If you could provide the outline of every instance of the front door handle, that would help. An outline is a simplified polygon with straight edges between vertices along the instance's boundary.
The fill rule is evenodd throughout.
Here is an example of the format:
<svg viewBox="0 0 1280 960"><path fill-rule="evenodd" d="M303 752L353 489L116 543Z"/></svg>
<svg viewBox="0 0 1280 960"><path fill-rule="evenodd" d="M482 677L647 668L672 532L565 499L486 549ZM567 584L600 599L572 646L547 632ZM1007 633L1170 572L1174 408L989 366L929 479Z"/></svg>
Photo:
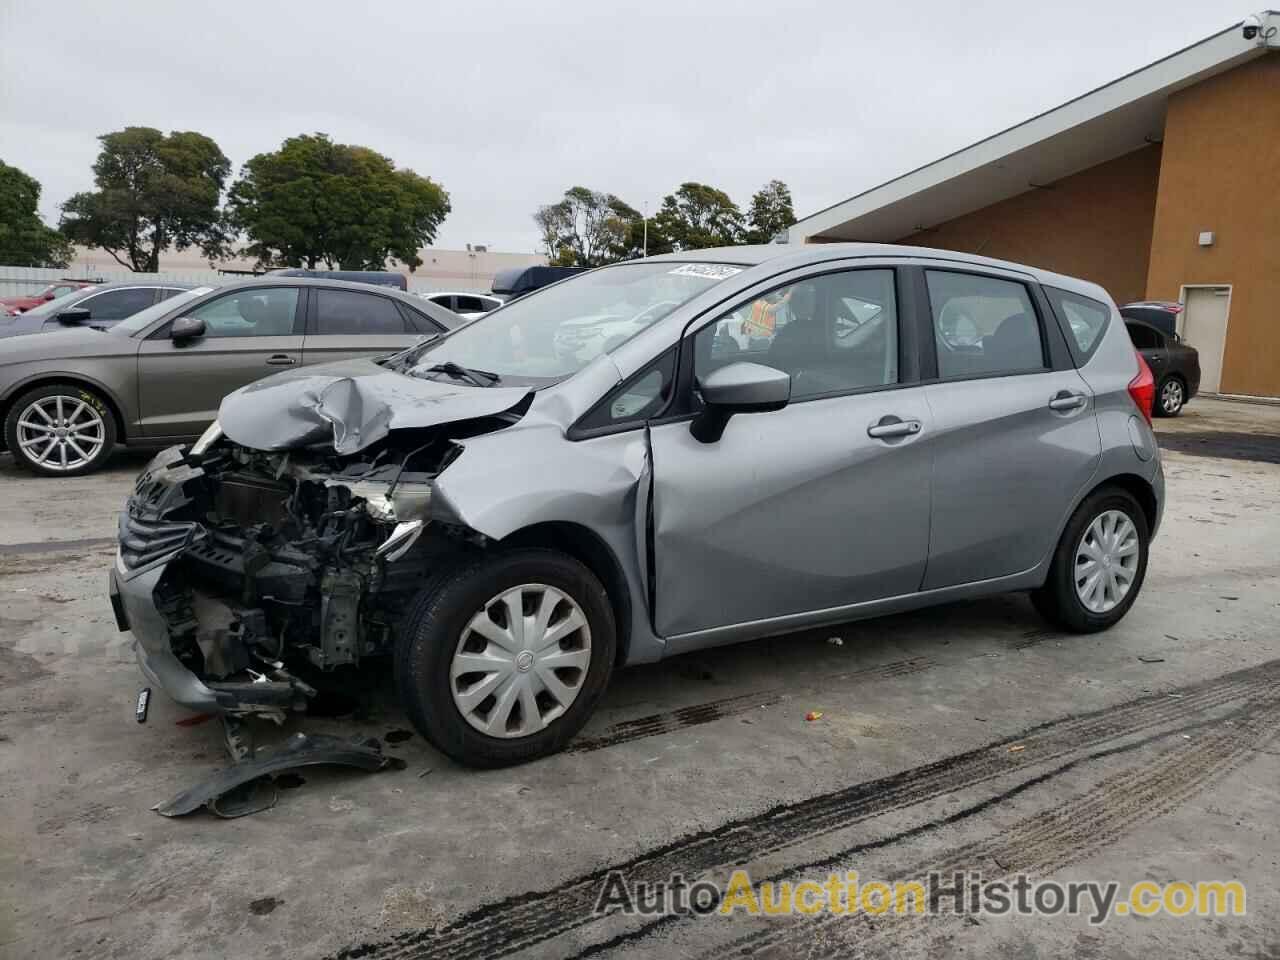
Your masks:
<svg viewBox="0 0 1280 960"><path fill-rule="evenodd" d="M294 358L286 354L277 354L269 357L265 362L269 365L291 365L295 363Z"/></svg>
<svg viewBox="0 0 1280 960"><path fill-rule="evenodd" d="M1065 411L1079 409L1086 405L1087 399L1085 395L1066 391L1061 391L1049 401L1049 407L1056 411Z"/></svg>
<svg viewBox="0 0 1280 960"><path fill-rule="evenodd" d="M881 439L909 436L919 433L921 429L921 423L917 420L903 420L888 414L876 423L869 426L867 432L869 437Z"/></svg>

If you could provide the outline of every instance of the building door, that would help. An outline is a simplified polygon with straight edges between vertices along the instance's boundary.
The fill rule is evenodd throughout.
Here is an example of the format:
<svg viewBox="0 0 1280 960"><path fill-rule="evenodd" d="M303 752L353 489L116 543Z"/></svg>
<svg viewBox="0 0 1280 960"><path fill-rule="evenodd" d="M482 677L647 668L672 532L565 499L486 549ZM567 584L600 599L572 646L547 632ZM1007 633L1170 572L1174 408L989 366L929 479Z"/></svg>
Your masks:
<svg viewBox="0 0 1280 960"><path fill-rule="evenodd" d="M1199 352L1202 392L1219 393L1227 323L1230 286L1216 287L1193 287L1185 289L1185 308L1182 319L1183 325L1182 334L1183 340Z"/></svg>

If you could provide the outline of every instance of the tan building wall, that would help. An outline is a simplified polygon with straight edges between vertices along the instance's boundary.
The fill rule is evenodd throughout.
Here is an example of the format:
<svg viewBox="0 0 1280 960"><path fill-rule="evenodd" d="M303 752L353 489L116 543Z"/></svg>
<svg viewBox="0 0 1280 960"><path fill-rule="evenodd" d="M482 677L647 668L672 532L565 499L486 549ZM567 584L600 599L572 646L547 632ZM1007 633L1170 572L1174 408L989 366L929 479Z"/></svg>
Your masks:
<svg viewBox="0 0 1280 960"><path fill-rule="evenodd" d="M1273 53L1171 96L1164 135L1164 156L1156 205L1147 293L1151 298L1177 300L1184 284L1228 284L1232 286L1220 391L1225 393L1280 396L1280 53ZM1216 240L1211 247L1199 247L1197 237L1203 231L1213 231Z"/></svg>
<svg viewBox="0 0 1280 960"><path fill-rule="evenodd" d="M1153 218L1161 164L1161 147L1150 146L1080 172L1039 189L1035 189L901 239L901 243L967 252L1023 263L1096 282L1105 288L1119 304L1145 297Z"/></svg>

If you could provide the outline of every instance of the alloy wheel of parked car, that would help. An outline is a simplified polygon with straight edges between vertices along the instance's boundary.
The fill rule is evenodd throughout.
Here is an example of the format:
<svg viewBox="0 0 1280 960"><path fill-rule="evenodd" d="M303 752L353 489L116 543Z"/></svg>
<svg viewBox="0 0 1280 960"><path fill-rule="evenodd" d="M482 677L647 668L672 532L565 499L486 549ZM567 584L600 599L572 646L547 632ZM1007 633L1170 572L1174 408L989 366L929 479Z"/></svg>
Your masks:
<svg viewBox="0 0 1280 960"><path fill-rule="evenodd" d="M412 722L428 741L455 760L471 766L494 767L529 761L561 749L585 723L606 687L615 660L616 630L609 598L596 576L576 559L549 549L524 548L484 554L441 575L422 587L398 631L395 670L400 696Z"/></svg>
<svg viewBox="0 0 1280 960"><path fill-rule="evenodd" d="M6 424L6 442L18 463L37 473L65 476L89 472L105 459L114 444L114 420L102 399L91 392L70 383L39 388L18 399L11 409Z"/></svg>
<svg viewBox="0 0 1280 960"><path fill-rule="evenodd" d="M1121 619L1138 597L1145 575L1150 535L1146 514L1133 495L1119 486L1104 486L1087 496L1072 515L1056 547L1045 584L1030 595L1037 609L1048 619L1071 631L1085 633L1107 629Z"/></svg>
<svg viewBox="0 0 1280 960"><path fill-rule="evenodd" d="M1158 412L1164 416L1175 416L1179 414L1185 402L1185 390L1181 381L1176 377L1169 377L1162 385L1159 392Z"/></svg>
<svg viewBox="0 0 1280 960"><path fill-rule="evenodd" d="M564 714L580 693L590 664L591 632L581 608L567 594L545 583L519 585L491 598L470 620L462 633L450 669L452 700L469 724L483 733L498 737L523 737L541 730Z"/></svg>

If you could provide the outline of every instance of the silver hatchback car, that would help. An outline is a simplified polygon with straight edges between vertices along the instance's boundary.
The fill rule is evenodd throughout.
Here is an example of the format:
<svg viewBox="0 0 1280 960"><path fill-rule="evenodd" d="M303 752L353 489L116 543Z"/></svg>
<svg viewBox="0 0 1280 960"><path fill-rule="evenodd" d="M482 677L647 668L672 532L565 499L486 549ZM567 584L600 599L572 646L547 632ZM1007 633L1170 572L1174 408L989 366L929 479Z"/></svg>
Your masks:
<svg viewBox="0 0 1280 960"><path fill-rule="evenodd" d="M1153 384L1110 297L1097 285L1013 264L937 250L875 245L769 246L694 251L604 267L535 292L439 339L379 360L359 359L288 371L229 394L214 425L196 445L166 449L145 469L123 514L110 591L120 629L132 629L143 674L190 710L280 719L368 658L391 656L399 693L414 724L438 748L467 765L490 766L525 761L562 748L586 722L615 669L697 649L1000 592L1028 590L1044 615L1073 632L1112 627L1137 598L1163 505L1163 471L1150 423ZM625 335L581 338L590 351L556 349L566 324L580 335L593 317L634 319Z"/></svg>

